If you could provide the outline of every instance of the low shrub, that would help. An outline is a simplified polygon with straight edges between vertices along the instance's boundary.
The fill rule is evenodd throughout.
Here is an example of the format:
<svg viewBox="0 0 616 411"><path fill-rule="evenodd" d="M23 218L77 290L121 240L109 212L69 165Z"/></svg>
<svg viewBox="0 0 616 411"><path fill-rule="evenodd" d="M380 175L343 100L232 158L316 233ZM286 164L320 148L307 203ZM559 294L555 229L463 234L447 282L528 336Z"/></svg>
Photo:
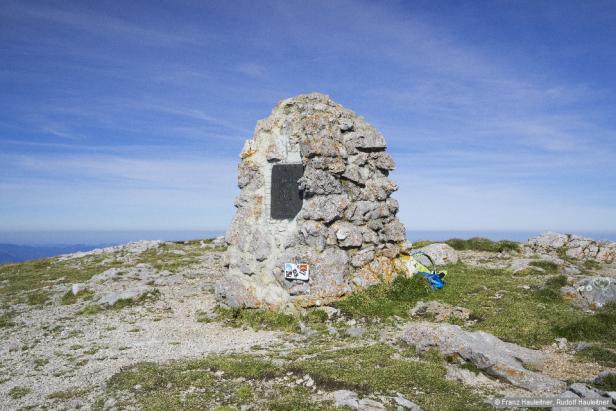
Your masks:
<svg viewBox="0 0 616 411"><path fill-rule="evenodd" d="M417 275L410 278L400 275L393 280L391 284L377 284L336 303L336 307L344 313L353 317L381 317L379 318L391 317L395 315L404 317L409 309L413 307L419 300L427 298L433 291L427 281L421 276Z"/></svg>
<svg viewBox="0 0 616 411"><path fill-rule="evenodd" d="M254 329L263 329L284 331L291 332L299 332L299 317L294 315L274 311L257 309L227 308L219 306L214 310L218 320L222 320L227 324L234 327L239 327L248 326Z"/></svg>
<svg viewBox="0 0 616 411"><path fill-rule="evenodd" d="M578 352L577 355L582 358L589 359L607 367L616 367L616 352L602 347L595 346L591 346ZM614 380L614 383L616 383L616 376L613 376Z"/></svg>
<svg viewBox="0 0 616 411"><path fill-rule="evenodd" d="M561 336L573 341L600 341L608 343L613 343L616 339L616 302L610 302L603 307L594 314L585 316L557 329Z"/></svg>
<svg viewBox="0 0 616 411"><path fill-rule="evenodd" d="M462 251L466 250L499 252L508 251L519 251L519 243L507 240L496 241L496 242L486 238L480 237L474 237L466 240L464 239L455 238L447 240L446 243L456 250Z"/></svg>

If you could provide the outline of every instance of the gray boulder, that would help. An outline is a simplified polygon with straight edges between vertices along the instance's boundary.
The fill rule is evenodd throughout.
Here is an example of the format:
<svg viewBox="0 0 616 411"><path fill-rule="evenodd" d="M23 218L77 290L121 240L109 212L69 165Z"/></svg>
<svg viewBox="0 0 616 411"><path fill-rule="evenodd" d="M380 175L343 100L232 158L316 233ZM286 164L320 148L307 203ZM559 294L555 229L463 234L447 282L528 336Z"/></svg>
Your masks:
<svg viewBox="0 0 616 411"><path fill-rule="evenodd" d="M573 304L584 309L597 309L606 305L607 303L616 301L616 279L608 277L593 276L581 279L570 286L563 287L561 291L565 298L572 301Z"/></svg>
<svg viewBox="0 0 616 411"><path fill-rule="evenodd" d="M102 305L112 306L116 303L121 300L138 300L145 297L155 291L155 289L150 287L144 286L137 286L127 290L119 292L112 291L105 293L99 298L98 303Z"/></svg>
<svg viewBox="0 0 616 411"><path fill-rule="evenodd" d="M409 410L412 411L422 411L421 407L418 406L418 405L411 401L405 398L401 395L399 395L393 398L393 399L397 406L403 409Z"/></svg>
<svg viewBox="0 0 616 411"><path fill-rule="evenodd" d="M355 392L347 390L338 390L329 394L329 399L332 400L337 407L348 407L353 410L360 411L383 411L387 409L383 404L374 400L367 398L360 399L358 395Z"/></svg>
<svg viewBox="0 0 616 411"><path fill-rule="evenodd" d="M448 324L437 324L422 322L409 325L403 333L402 340L409 344L414 345L418 351L422 351L432 348L436 348L446 356L458 356L471 363L484 372L513 385L534 392L559 392L566 386L563 382L537 372L531 371L525 368L523 364L540 364L545 358L545 353L505 342L490 334L481 331L471 332L463 330L460 326Z"/></svg>
<svg viewBox="0 0 616 411"><path fill-rule="evenodd" d="M615 409L616 405L616 401L607 393L584 384L580 383L574 383L568 387L566 391L562 392L558 397L561 398L597 400L603 401L607 403L607 407L600 406L586 407L554 407L552 411L583 411L606 410Z"/></svg>
<svg viewBox="0 0 616 411"><path fill-rule="evenodd" d="M417 250L425 253L431 257L436 265L443 265L450 264L458 262L459 258L457 251L452 247L447 244L443 243L434 243L418 249Z"/></svg>
<svg viewBox="0 0 616 411"><path fill-rule="evenodd" d="M460 319L465 321L469 320L471 312L467 309L462 307L454 307L450 305L436 301L430 301L426 302L420 301L413 308L409 310L409 315L413 317L427 315L434 316L434 320L438 322L446 321L450 318Z"/></svg>
<svg viewBox="0 0 616 411"><path fill-rule="evenodd" d="M611 263L616 260L616 243L609 241L597 241L589 238L576 235L548 232L539 236L529 239L526 245L529 253L558 255L564 252L567 257L580 260L591 259L595 259L600 262Z"/></svg>

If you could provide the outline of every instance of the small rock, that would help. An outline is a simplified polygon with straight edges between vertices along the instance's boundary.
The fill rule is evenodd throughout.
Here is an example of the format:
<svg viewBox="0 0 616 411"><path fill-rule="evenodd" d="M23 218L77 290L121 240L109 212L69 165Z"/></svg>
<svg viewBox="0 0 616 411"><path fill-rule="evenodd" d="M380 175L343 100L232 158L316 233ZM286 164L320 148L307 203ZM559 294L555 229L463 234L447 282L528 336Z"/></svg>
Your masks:
<svg viewBox="0 0 616 411"><path fill-rule="evenodd" d="M106 305L111 306L120 300L135 300L146 295L147 294L154 291L155 289L144 286L138 286L131 289L121 292L117 292L111 291L106 293L101 296L98 302L102 305Z"/></svg>
<svg viewBox="0 0 616 411"><path fill-rule="evenodd" d="M364 398L364 399L359 400L358 406L358 410L361 411L384 411L387 409L381 403L371 399Z"/></svg>
<svg viewBox="0 0 616 411"><path fill-rule="evenodd" d="M563 269L564 274L569 275L577 275L581 273L581 270L575 266L571 265L566 265L568 266L564 266Z"/></svg>
<svg viewBox="0 0 616 411"><path fill-rule="evenodd" d="M510 268L513 273L517 273L523 271L529 267L532 260L524 258L524 259L517 258L517 259L512 260L511 265L510 263Z"/></svg>
<svg viewBox="0 0 616 411"><path fill-rule="evenodd" d="M590 387L585 384L579 383L575 383L569 386L568 390L574 393L582 398L603 398L603 395L595 389Z"/></svg>
<svg viewBox="0 0 616 411"><path fill-rule="evenodd" d="M403 397L402 395L398 394L398 396L393 398L396 404L401 407L408 410L415 411L422 411L422 410L418 405L411 401Z"/></svg>
<svg viewBox="0 0 616 411"><path fill-rule="evenodd" d="M616 377L616 372L612 371L603 371L597 375L593 381L594 383L598 385L602 385L604 384L606 379L612 376L612 378Z"/></svg>
<svg viewBox="0 0 616 411"><path fill-rule="evenodd" d="M307 337L312 337L318 335L318 332L307 326L302 322L299 323L300 331L301 333Z"/></svg>
<svg viewBox="0 0 616 411"><path fill-rule="evenodd" d="M566 350L568 346L568 340L565 338L555 338L556 344L557 344L557 348L562 351Z"/></svg>
<svg viewBox="0 0 616 411"><path fill-rule="evenodd" d="M336 335L338 334L338 330L334 327L330 325L328 325L327 328L328 334L331 335Z"/></svg>
<svg viewBox="0 0 616 411"><path fill-rule="evenodd" d="M449 304L441 303L437 301L431 301L427 302L419 301L415 306L415 307L409 310L409 316L434 315L435 321L440 322L445 321L452 317L463 320L469 320L471 312L469 310L462 307L453 307Z"/></svg>
<svg viewBox="0 0 616 411"><path fill-rule="evenodd" d="M313 387L315 383L313 379L308 375L304 376L304 378L305 383L304 384L304 385L309 388Z"/></svg>
<svg viewBox="0 0 616 411"><path fill-rule="evenodd" d="M114 408L115 408L117 402L116 401L114 398L110 398L106 400L103 406L103 410L106 411L108 411Z"/></svg>
<svg viewBox="0 0 616 411"><path fill-rule="evenodd" d="M327 313L328 319L331 319L340 315L340 310L330 306L323 306L321 309Z"/></svg>
<svg viewBox="0 0 616 411"><path fill-rule="evenodd" d="M591 347L593 345L587 342L579 342L576 344L575 351L582 351Z"/></svg>
<svg viewBox="0 0 616 411"><path fill-rule="evenodd" d="M366 330L365 328L361 327L351 327L346 330L346 333L351 337L357 338L362 336L365 334Z"/></svg>
<svg viewBox="0 0 616 411"><path fill-rule="evenodd" d="M83 283L74 283L76 284L72 284L71 292L75 297L77 294L86 290L86 285Z"/></svg>
<svg viewBox="0 0 616 411"><path fill-rule="evenodd" d="M338 390L331 393L330 396L336 406L341 407L345 406L349 407L354 410L358 409L359 405L359 400L357 395L355 392L347 390Z"/></svg>
<svg viewBox="0 0 616 411"><path fill-rule="evenodd" d="M528 285L521 285L517 287L522 289L526 290L530 290L528 289L532 288Z"/></svg>

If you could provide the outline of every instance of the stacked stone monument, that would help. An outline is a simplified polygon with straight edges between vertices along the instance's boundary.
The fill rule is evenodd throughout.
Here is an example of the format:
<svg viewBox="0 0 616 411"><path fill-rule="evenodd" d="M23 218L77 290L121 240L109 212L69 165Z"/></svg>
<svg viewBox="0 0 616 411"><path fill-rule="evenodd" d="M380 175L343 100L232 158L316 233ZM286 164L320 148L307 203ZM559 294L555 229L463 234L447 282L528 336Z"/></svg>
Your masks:
<svg viewBox="0 0 616 411"><path fill-rule="evenodd" d="M245 142L238 170L239 196L236 201L236 214L227 233L229 272L216 290L218 300L232 307L260 307L283 308L289 304L300 306L325 304L366 286L382 281L389 281L405 267L399 259L406 237L405 227L397 218L398 202L389 196L399 187L387 177L395 165L392 157L387 153L385 139L376 129L354 113L321 94L313 93L281 101L267 118L258 122L253 138ZM285 263L309 265L308 281L285 278Z"/></svg>

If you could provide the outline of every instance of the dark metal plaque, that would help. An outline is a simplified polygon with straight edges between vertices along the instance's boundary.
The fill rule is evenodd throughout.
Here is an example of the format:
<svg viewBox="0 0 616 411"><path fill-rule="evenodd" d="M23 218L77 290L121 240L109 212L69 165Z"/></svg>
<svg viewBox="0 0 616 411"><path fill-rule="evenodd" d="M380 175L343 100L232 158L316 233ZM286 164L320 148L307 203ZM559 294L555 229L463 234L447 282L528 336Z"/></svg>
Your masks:
<svg viewBox="0 0 616 411"><path fill-rule="evenodd" d="M298 187L298 181L303 175L303 164L275 164L272 169L271 188L271 218L276 219L293 219L301 209L302 205L302 194Z"/></svg>

